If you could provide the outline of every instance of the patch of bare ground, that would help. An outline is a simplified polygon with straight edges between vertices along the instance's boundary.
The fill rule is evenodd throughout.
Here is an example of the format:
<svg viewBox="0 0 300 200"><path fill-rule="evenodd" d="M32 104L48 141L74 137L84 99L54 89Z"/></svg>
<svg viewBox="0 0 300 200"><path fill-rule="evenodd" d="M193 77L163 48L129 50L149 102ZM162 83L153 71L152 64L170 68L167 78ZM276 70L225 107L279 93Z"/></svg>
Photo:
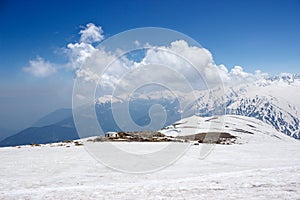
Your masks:
<svg viewBox="0 0 300 200"><path fill-rule="evenodd" d="M191 141L198 141L198 143L202 143L221 144L235 144L237 140L237 137L230 134L226 132L209 132L207 133L201 133L190 135L184 136L180 136L176 137L178 138Z"/></svg>
<svg viewBox="0 0 300 200"><path fill-rule="evenodd" d="M200 133L191 135L183 136L171 137L173 136L167 136L159 132L147 131L143 131L139 132L119 132L112 137L97 137L92 139L86 140L89 142L192 142L197 141L197 144L201 143L222 144L227 145L232 144L236 144L237 142L237 137L230 134L226 132L218 132Z"/></svg>
<svg viewBox="0 0 300 200"><path fill-rule="evenodd" d="M167 136L159 132L153 131L138 131L134 132L118 132L112 136L97 137L92 139L86 140L89 142L183 142L181 139L172 137L173 136Z"/></svg>

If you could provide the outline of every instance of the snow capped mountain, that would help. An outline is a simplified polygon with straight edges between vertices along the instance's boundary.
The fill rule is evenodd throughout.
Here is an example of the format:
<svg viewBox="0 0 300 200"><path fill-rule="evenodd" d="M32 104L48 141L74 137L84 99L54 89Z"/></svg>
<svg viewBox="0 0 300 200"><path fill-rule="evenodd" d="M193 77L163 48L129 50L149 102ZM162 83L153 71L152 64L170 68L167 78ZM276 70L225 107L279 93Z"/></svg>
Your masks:
<svg viewBox="0 0 300 200"><path fill-rule="evenodd" d="M273 82L278 81L290 83L292 83L300 79L300 75L287 73L282 73L279 75L267 78L267 81Z"/></svg>
<svg viewBox="0 0 300 200"><path fill-rule="evenodd" d="M204 117L229 114L234 115L238 115L252 117L263 121L272 126L277 130L296 139L300 139L300 101L300 75L284 73L277 76L261 79L253 83L247 83L242 85L227 87L229 86L220 87L205 91L181 92L175 91L173 94L168 91L151 92L146 94L136 94L130 97L119 97L116 99L111 97L99 98L96 104L102 104L111 101L115 103L130 101L134 102L141 101L139 102L147 101L147 108L149 108L152 102L159 103L163 100L163 106L173 110L177 117L167 121L170 123L177 119L191 116L195 114ZM147 109L143 110L147 113Z"/></svg>
<svg viewBox="0 0 300 200"><path fill-rule="evenodd" d="M270 125L271 125L277 130L285 134L300 140L300 128L299 124L300 114L300 102L298 101L300 98L300 76L289 74L281 74L281 75L265 79L258 80L257 82L231 87L224 87L223 91L219 90L219 95L213 95L209 98L205 95L203 95L196 101L200 116L212 116L212 114L219 114L217 110L226 109L226 114L247 116L255 118L265 122ZM218 94L218 91L213 93Z"/></svg>
<svg viewBox="0 0 300 200"><path fill-rule="evenodd" d="M300 139L300 128L299 124L300 114L299 116L300 109L300 105L299 101L300 97L299 90L300 92L300 80L299 76L295 75L286 75L278 76L266 80L264 85L260 84L261 82L245 87L245 91L239 95L237 99L227 106L227 112L230 114L242 115L256 118L269 124L276 128L279 131L295 138Z"/></svg>

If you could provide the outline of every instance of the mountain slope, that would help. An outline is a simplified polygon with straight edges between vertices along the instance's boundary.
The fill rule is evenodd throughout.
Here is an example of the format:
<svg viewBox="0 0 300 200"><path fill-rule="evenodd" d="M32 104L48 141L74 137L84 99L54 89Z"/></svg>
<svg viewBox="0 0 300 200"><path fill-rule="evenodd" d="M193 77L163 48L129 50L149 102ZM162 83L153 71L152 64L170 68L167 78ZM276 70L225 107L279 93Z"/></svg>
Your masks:
<svg viewBox="0 0 300 200"><path fill-rule="evenodd" d="M0 141L1 141L6 138L12 135L16 132L17 132L17 131L5 129L4 128L0 128Z"/></svg>
<svg viewBox="0 0 300 200"><path fill-rule="evenodd" d="M160 131L164 134L170 136L183 136L192 135L200 133L228 133L232 135L237 137L237 141L241 144L246 143L253 143L257 144L261 143L286 142L299 143L299 142L288 136L278 131L272 126L264 122L254 118L245 116L227 115L223 116L207 117L192 116L178 121L172 125L165 128Z"/></svg>
<svg viewBox="0 0 300 200"><path fill-rule="evenodd" d="M79 138L77 131L75 127L74 120L70 109L61 109L49 114L39 120L36 124L41 126L35 127L31 127L24 130L0 142L0 146L9 146L24 145L34 143L40 144L45 143L49 143L61 141L66 140L71 140ZM175 109L179 102L173 101L168 101L163 99L157 100L134 99L130 103L130 113L135 123L142 127L150 122L150 119L148 115L148 111L152 104L162 104L166 109L168 117L165 126L170 124L179 119L180 119L180 114L177 109ZM110 102L106 102L102 103L97 103L95 106L98 120L101 127L104 132L111 131L124 131L119 128L115 121L113 116ZM89 136L100 136L100 129L99 131L91 132ZM135 131L134 127L127 126L127 131ZM122 102L116 102L114 105L115 107L122 106ZM56 123L51 124L54 120ZM45 127L41 125L46 124Z"/></svg>
<svg viewBox="0 0 300 200"><path fill-rule="evenodd" d="M56 142L67 140L71 140L78 139L77 130L73 127L69 127L57 125L48 125L50 126L38 127L34 127L28 128L14 135L7 138L0 142L0 147L10 146L14 146L32 144L40 144Z"/></svg>
<svg viewBox="0 0 300 200"><path fill-rule="evenodd" d="M73 119L73 117L69 117L57 123L45 126L39 127L31 127L23 130L7 138L0 142L0 147L11 146L23 145L34 144L43 144L63 141L66 140L74 140L79 138Z"/></svg>
<svg viewBox="0 0 300 200"><path fill-rule="evenodd" d="M300 77L293 75L288 76L286 75L284 76L266 80L263 84L259 84L253 85L246 87L244 93L240 94L238 98L227 107L229 115L230 114L242 115L256 118L269 124L273 126L277 130L285 134L293 137L300 140L300 126L299 122L300 116L300 101L299 103L300 95Z"/></svg>
<svg viewBox="0 0 300 200"><path fill-rule="evenodd" d="M57 123L67 118L73 117L72 116L72 109L68 108L61 108L63 109L58 109L52 112L41 118L31 126L34 127L41 127L46 126Z"/></svg>

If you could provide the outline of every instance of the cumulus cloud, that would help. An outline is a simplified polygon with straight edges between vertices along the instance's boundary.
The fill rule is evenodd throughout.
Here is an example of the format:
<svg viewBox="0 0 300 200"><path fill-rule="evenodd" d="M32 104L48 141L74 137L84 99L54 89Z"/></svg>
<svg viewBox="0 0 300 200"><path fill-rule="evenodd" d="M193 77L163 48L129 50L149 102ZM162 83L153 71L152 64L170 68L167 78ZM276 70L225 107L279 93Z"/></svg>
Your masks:
<svg viewBox="0 0 300 200"><path fill-rule="evenodd" d="M117 86L120 86L120 82L125 86L131 84L137 84L142 78L144 81L157 80L166 80L171 84L178 84L178 77L183 76L187 82L197 89L203 89L203 87L214 87L220 84L230 86L246 82L252 82L262 78L268 75L258 71L251 73L245 72L241 66L235 66L230 70L224 64L217 65L214 61L212 54L209 50L201 47L189 45L186 41L182 40L173 41L169 45L163 46L155 46L147 43L143 45L135 39L134 44L139 48L144 47L144 57L138 62L124 56L119 57L123 54L123 49L116 49L115 52L109 52L104 49L95 47L95 43L103 40L104 38L102 27L89 22L79 33L80 37L79 42L71 43L67 44L65 50L69 60L65 65L74 72L76 77L84 79L86 81L93 81L98 82L101 87L112 90ZM29 66L22 69L38 77L45 77L56 73L57 69L54 64L50 63L39 57L31 61ZM148 68L144 75L136 73L128 74L143 67L152 64L160 65L166 67L166 71L162 69L155 73ZM127 74L130 80L120 81ZM176 73L171 73L167 68L172 70Z"/></svg>
<svg viewBox="0 0 300 200"><path fill-rule="evenodd" d="M43 58L39 57L35 58L37 59L31 60L29 62L29 66L25 67L23 67L23 71L27 72L37 77L46 77L55 74L57 71L55 65L49 62L44 60Z"/></svg>
<svg viewBox="0 0 300 200"><path fill-rule="evenodd" d="M145 48L147 49L145 55L140 62L135 62L126 58L125 56L119 58L120 52L107 52L103 49L93 48L95 47L84 48L82 53L78 54L76 62L81 63L81 67L76 70L77 77L83 78L87 81L97 81L103 87L113 90L117 87L121 87L128 88L129 85L137 85L141 83L141 80L145 82L153 80L163 82L167 81L168 84L178 85L182 84L178 80L184 77L184 80L190 84L193 89L200 90L208 88L212 88L221 84L228 86L232 86L237 84L255 81L267 75L257 71L254 73L246 73L241 66L236 66L229 70L224 64L216 65L210 51L204 48L189 45L186 41L182 40L172 41L169 46L153 46L146 44ZM160 71L151 71L150 67L142 73L134 73L144 67L151 65L157 70L154 65L161 65ZM182 90L186 90L186 87L182 87ZM84 51L85 48L89 51ZM175 72L170 72L170 70Z"/></svg>
<svg viewBox="0 0 300 200"><path fill-rule="evenodd" d="M217 80L216 73L217 68L216 67L213 60L212 55L207 49L193 46L189 46L187 42L183 40L173 41L169 46L161 46L148 49L145 58L141 61L141 65L146 64L155 63L170 67L178 73L184 75L186 80L191 83L195 85L201 81L204 85L204 81L208 81L213 82ZM160 73L156 76L162 76L163 79L166 74ZM169 81L176 82L177 77L174 77L174 79Z"/></svg>
<svg viewBox="0 0 300 200"><path fill-rule="evenodd" d="M99 50L94 46L94 42L99 42L103 40L104 38L103 31L101 26L96 26L96 25L92 23L88 23L79 33L80 37L80 42L78 43L69 43L65 49L67 54L69 58L69 61L68 66L72 68L71 69L75 70L77 74L81 74L82 73L77 73L77 70L82 67L83 67L88 58L89 58L93 55L92 54ZM91 73L87 73L85 74L89 74Z"/></svg>
<svg viewBox="0 0 300 200"><path fill-rule="evenodd" d="M143 48L146 48L145 54L141 61L137 62L130 60L125 56L119 57L123 52L119 48L114 52L108 52L103 49L95 48L91 42L104 39L95 35L103 35L102 29L92 24L88 24L84 30L80 31L81 37L80 43L72 43L67 46L69 51L70 62L75 70L76 77L83 78L87 81L96 81L100 86L109 90L113 90L117 87L121 87L128 88L129 85L138 85L143 80L144 82L154 80L159 81L163 81L167 80L169 84L180 85L178 81L183 75L185 81L189 83L193 89L199 90L214 87L223 84L227 86L232 86L242 83L255 81L266 76L266 74L260 72L250 73L245 72L241 66L235 66L230 70L224 65L219 65L215 64L213 57L210 51L204 48L190 45L184 40L173 41L168 46L154 46L150 44L145 44ZM149 69L145 70L143 75L131 72L151 64L161 65L166 68L159 70L159 73L153 72ZM96 39L84 39L89 35L94 35ZM143 46L137 41L133 42L140 48ZM176 72L171 74L168 68ZM183 86L181 90L187 90ZM123 80L127 78L129 80Z"/></svg>
<svg viewBox="0 0 300 200"><path fill-rule="evenodd" d="M69 58L69 66L73 69L77 69L81 67L92 54L96 51L95 47L90 44L85 43L81 42L83 43L71 43L67 45L67 47L66 51Z"/></svg>
<svg viewBox="0 0 300 200"><path fill-rule="evenodd" d="M104 38L103 31L101 27L96 25L92 23L88 23L86 26L82 27L83 29L79 31L80 39L80 43L69 43L64 49L69 59L68 63L62 64L61 65L75 71L81 67L86 61L97 49L93 45L93 43L102 41ZM37 58L29 61L29 66L23 67L23 71L27 72L37 77L46 77L56 73L58 69L56 64L51 63L38 56ZM90 74L89 72L85 74Z"/></svg>
<svg viewBox="0 0 300 200"><path fill-rule="evenodd" d="M88 43L90 44L95 42L99 42L103 40L104 38L103 31L101 26L96 26L96 25L92 23L88 23L85 28L78 33L81 35L80 42L83 43Z"/></svg>
<svg viewBox="0 0 300 200"><path fill-rule="evenodd" d="M195 46L190 46L186 41L182 40L172 42L169 46L158 47L158 50L149 49L143 61L141 62L148 63L160 63L171 67L177 70L184 75L191 84L199 85L199 74L208 87L214 87L220 84L227 86L232 86L243 83L247 83L254 82L260 79L264 78L269 75L258 70L253 73L249 73L244 71L243 67L239 66L234 66L230 71L224 64L217 65L214 61L213 57L210 51L204 48ZM186 62L182 62L182 58L186 59L191 65L190 67ZM174 82L177 80L174 78Z"/></svg>
<svg viewBox="0 0 300 200"><path fill-rule="evenodd" d="M226 85L233 85L245 83L251 83L262 79L267 77L268 75L267 73L263 73L259 70L258 70L253 73L249 73L244 71L243 67L239 66L234 66L229 73L227 73L228 78L227 79L226 83L228 84Z"/></svg>

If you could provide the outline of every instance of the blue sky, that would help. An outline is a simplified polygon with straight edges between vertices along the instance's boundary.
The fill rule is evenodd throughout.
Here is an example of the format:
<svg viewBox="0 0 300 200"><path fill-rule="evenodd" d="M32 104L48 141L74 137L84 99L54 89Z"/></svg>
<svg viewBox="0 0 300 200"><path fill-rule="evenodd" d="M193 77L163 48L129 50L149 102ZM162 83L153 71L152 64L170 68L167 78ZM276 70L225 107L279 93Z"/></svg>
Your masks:
<svg viewBox="0 0 300 200"><path fill-rule="evenodd" d="M0 85L0 107L1 111L0 118L0 127L20 129L28 126L42 115L60 107L71 107L71 92L73 74L63 70L54 76L45 78L35 78L21 69L28 65L29 61L39 56L49 61L63 65L67 60L62 50L67 44L78 41L79 37L78 33L83 26L90 22L102 27L105 38L126 30L139 27L161 27L173 29L184 33L198 41L202 46L210 50L217 64L225 64L229 69L239 64L248 72L253 72L258 69L269 74L277 74L281 72L300 73L300 0L292 0L228 1L222 0L200 1L178 1L174 0L158 1L88 1L59 1L55 0L49 1L29 1L5 0L0 2L0 72L1 76Z"/></svg>

